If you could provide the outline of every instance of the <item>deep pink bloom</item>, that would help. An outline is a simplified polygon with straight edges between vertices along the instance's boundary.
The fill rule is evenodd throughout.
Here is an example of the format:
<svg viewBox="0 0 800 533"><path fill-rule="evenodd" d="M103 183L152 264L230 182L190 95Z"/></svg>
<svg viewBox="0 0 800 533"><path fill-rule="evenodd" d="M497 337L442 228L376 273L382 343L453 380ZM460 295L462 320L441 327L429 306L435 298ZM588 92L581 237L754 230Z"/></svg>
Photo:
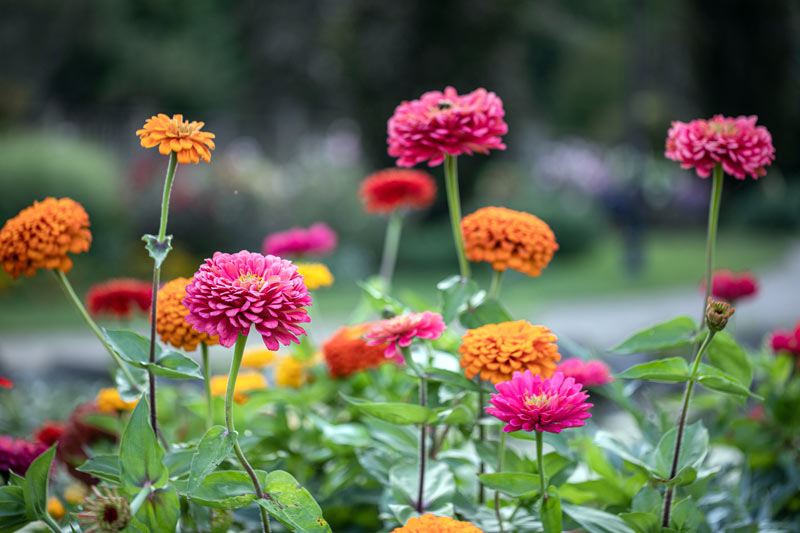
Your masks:
<svg viewBox="0 0 800 533"><path fill-rule="evenodd" d="M22 439L16 439L6 436L0 436L0 472L6 473L12 471L20 476L24 476L31 463L40 455L48 449L48 445L41 442L32 442Z"/></svg>
<svg viewBox="0 0 800 533"><path fill-rule="evenodd" d="M291 256L301 256L305 255L322 256L329 254L337 247L337 235L325 222L318 222L307 228L295 227L285 231L272 233L265 238L262 246L264 255Z"/></svg>
<svg viewBox="0 0 800 533"><path fill-rule="evenodd" d="M187 287L183 304L190 311L185 320L198 331L219 336L220 344L227 347L233 346L239 334L248 334L252 325L260 333L267 348L271 350L278 350L279 344L288 345L292 342L299 342L297 336L305 334L305 330L297 324L311 321L304 306L310 305L312 300L300 274L291 262L275 256L242 251L235 254L217 252L200 267Z"/></svg>
<svg viewBox="0 0 800 533"><path fill-rule="evenodd" d="M698 119L688 123L673 121L666 141L665 156L669 159L680 162L683 169L695 168L697 175L704 178L709 176L714 166L721 164L724 171L738 179L745 179L747 174L755 179L766 174L765 167L775 159L771 135L764 126L756 126L757 116L724 117L716 114L711 120Z"/></svg>
<svg viewBox="0 0 800 533"><path fill-rule="evenodd" d="M419 100L403 101L395 110L394 115L388 120L388 155L398 158L397 166L410 167L427 160L430 167L442 164L446 153L454 156L477 153L488 154L490 149L506 149L500 137L508 132L508 127L503 118L505 114L502 101L495 93L481 88L460 97L453 87L446 87L444 92L434 91L424 93Z"/></svg>
<svg viewBox="0 0 800 533"><path fill-rule="evenodd" d="M743 298L754 296L758 291L758 284L756 278L751 273L745 272L737 274L729 270L718 270L713 273L711 295L733 303ZM700 288L705 292L705 283L703 283Z"/></svg>
<svg viewBox="0 0 800 533"><path fill-rule="evenodd" d="M371 346L386 343L385 357L399 361L404 360L398 347L408 347L414 338L429 339L436 339L440 337L446 327L441 314L428 311L418 313L407 313L374 323L364 336L367 340L367 344Z"/></svg>
<svg viewBox="0 0 800 533"><path fill-rule="evenodd" d="M794 331L777 330L772 333L770 340L770 348L776 353L784 351L788 352L796 357L800 358L800 321L793 330ZM800 364L800 359L797 362Z"/></svg>
<svg viewBox="0 0 800 533"><path fill-rule="evenodd" d="M13 388L13 382L9 379L0 376L0 387L7 388Z"/></svg>
<svg viewBox="0 0 800 533"><path fill-rule="evenodd" d="M566 377L571 377L578 383L585 387L601 386L612 382L613 378L610 374L610 370L607 364L599 360L591 360L587 361L577 358L572 358L561 361L556 368L556 372L561 372Z"/></svg>
<svg viewBox="0 0 800 533"><path fill-rule="evenodd" d="M583 426L591 415L588 410L594 405L585 401L589 396L573 378L564 376L561 372L557 372L550 378L542 379L541 375L534 375L529 369L523 373L516 372L511 380L496 384L497 393L492 393L489 401L494 407L485 407L486 412L506 423L503 432L512 432L520 430L560 433L563 428Z"/></svg>

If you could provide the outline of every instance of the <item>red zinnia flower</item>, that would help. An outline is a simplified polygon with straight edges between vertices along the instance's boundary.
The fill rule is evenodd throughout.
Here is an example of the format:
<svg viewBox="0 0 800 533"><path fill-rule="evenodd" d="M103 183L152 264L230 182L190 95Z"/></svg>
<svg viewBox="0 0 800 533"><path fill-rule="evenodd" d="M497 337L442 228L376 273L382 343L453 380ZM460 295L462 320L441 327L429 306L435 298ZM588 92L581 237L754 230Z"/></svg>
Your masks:
<svg viewBox="0 0 800 533"><path fill-rule="evenodd" d="M442 163L446 154L454 156L477 153L488 154L490 149L506 149L500 137L508 132L508 128L503 118L505 114L502 101L497 95L482 88L460 97L453 87L447 87L444 92L434 91L424 93L419 100L403 101L395 110L394 115L388 120L388 154L398 158L397 166L410 167L427 160L429 166L436 166Z"/></svg>
<svg viewBox="0 0 800 533"><path fill-rule="evenodd" d="M337 235L325 222L318 222L307 228L295 227L285 231L272 233L266 237L263 243L263 255L288 256L303 256L307 255L318 256L328 255L337 247Z"/></svg>
<svg viewBox="0 0 800 533"><path fill-rule="evenodd" d="M0 387L7 388L13 388L13 382L10 380L6 378L0 377Z"/></svg>
<svg viewBox="0 0 800 533"><path fill-rule="evenodd" d="M428 173L416 170L394 168L396 169L387 169L371 174L361 184L359 194L367 212L372 213L389 214L399 208L410 209L420 209L430 206L435 199L436 191L436 185L434 180Z"/></svg>
<svg viewBox="0 0 800 533"><path fill-rule="evenodd" d="M36 440L50 446L59 440L65 431L67 425L61 422L47 421L38 429L37 429L34 435Z"/></svg>
<svg viewBox="0 0 800 533"><path fill-rule="evenodd" d="M152 286L149 282L133 279L122 278L114 279L93 285L89 290L86 297L89 312L93 315L107 314L119 319L125 319L130 317L135 306L144 314L150 309L152 298Z"/></svg>
<svg viewBox="0 0 800 533"><path fill-rule="evenodd" d="M48 449L48 445L41 442L32 442L22 439L16 439L6 436L0 436L0 472L7 473L11 471L20 476L24 476L31 463L40 455Z"/></svg>
<svg viewBox="0 0 800 533"><path fill-rule="evenodd" d="M385 357L401 361L402 357L399 348L409 346L414 338L429 339L438 339L446 328L442 315L429 311L418 313L408 313L379 321L373 324L365 336L368 345L387 344L385 351Z"/></svg>
<svg viewBox="0 0 800 533"><path fill-rule="evenodd" d="M742 298L753 296L757 293L758 289L757 279L751 274L746 272L736 274L729 270L718 270L713 274L711 295L713 296L734 303ZM705 283L700 287L705 291Z"/></svg>

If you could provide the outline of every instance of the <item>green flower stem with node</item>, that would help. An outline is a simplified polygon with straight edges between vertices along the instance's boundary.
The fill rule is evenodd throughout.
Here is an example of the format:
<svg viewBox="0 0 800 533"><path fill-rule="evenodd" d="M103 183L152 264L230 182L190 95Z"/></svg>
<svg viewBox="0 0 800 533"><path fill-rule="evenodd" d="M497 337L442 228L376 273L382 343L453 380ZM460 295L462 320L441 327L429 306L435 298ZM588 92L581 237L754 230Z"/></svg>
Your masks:
<svg viewBox="0 0 800 533"><path fill-rule="evenodd" d="M225 404L225 420L227 429L233 439L233 448L240 462L252 480L255 491L258 498L263 498L264 494L263 490L255 472L245 457L238 442L238 435L235 430L232 412L233 408L235 384L240 368L247 339L247 336L240 333L234 347L234 352L229 373L226 391ZM270 525L269 518L264 508L260 506L259 507L264 533L270 533Z"/></svg>
<svg viewBox="0 0 800 533"><path fill-rule="evenodd" d="M470 278L470 268L466 257L461 226L461 219L462 221L458 181L457 160L455 156L446 154L444 161L445 183L454 241L458 257L460 269L460 273L463 278Z"/></svg>
<svg viewBox="0 0 800 533"><path fill-rule="evenodd" d="M398 253L403 221L403 214L400 209L396 209L390 216L387 225L380 269L380 276L385 282L387 292L390 290Z"/></svg>
<svg viewBox="0 0 800 533"><path fill-rule="evenodd" d="M50 530L56 533L62 533L62 529L53 519L48 512L44 512L42 516L41 515L41 520L47 525Z"/></svg>
<svg viewBox="0 0 800 533"><path fill-rule="evenodd" d="M722 166L718 165L713 168L712 183L712 189L709 208L708 219L706 257L705 294L702 304L701 323L703 323L706 305L712 289L713 266L719 214L721 202L723 183L723 171Z"/></svg>
<svg viewBox="0 0 800 533"><path fill-rule="evenodd" d="M201 342L201 348L204 380L205 384L206 408L206 431L213 425L213 398L211 393L210 380L210 375L208 346L205 342Z"/></svg>
<svg viewBox="0 0 800 533"><path fill-rule="evenodd" d="M494 270L488 296L495 299L499 297L499 294L503 276L504 272L503 270Z"/></svg>
<svg viewBox="0 0 800 533"><path fill-rule="evenodd" d="M485 432L485 427L480 423L483 415L483 407L485 400L484 394L481 390L478 394L478 407L476 419L476 422L478 426L478 436L479 442L484 442L486 437ZM485 491L483 485L479 483L478 486L478 499L479 503L483 504L485 500ZM485 464L482 459L479 462L478 471L478 475L485 473Z"/></svg>
<svg viewBox="0 0 800 533"><path fill-rule="evenodd" d="M426 450L427 428L427 422L421 423L419 447L419 483L416 509L419 513L423 513L424 509L424 486L427 454ZM426 407L427 397L427 384L424 375L419 375L419 400L422 407Z"/></svg>
<svg viewBox="0 0 800 533"><path fill-rule="evenodd" d="M548 498L546 487L544 466L543 457L543 432L539 431L536 431L537 460L537 462L540 480L540 489L543 500L544 499Z"/></svg>
<svg viewBox="0 0 800 533"><path fill-rule="evenodd" d="M502 471L505 449L506 435L502 428L500 430L500 437L498 449L498 459L497 474ZM505 533L500 512L500 495L499 491L495 491L494 501L495 513L498 523L500 533Z"/></svg>

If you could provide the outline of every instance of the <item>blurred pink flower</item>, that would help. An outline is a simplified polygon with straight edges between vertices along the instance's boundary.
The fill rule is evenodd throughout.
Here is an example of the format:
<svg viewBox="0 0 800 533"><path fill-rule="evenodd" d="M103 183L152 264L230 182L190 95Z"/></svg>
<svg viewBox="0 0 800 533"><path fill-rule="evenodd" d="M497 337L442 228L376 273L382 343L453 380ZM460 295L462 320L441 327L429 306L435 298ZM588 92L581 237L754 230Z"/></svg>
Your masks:
<svg viewBox="0 0 800 533"><path fill-rule="evenodd" d="M217 252L200 267L187 287L183 304L190 310L185 320L198 331L219 336L220 344L229 348L235 343L239 334L248 334L252 325L260 333L267 348L271 350L278 350L279 344L288 345L292 342L299 342L297 336L305 334L305 330L297 324L311 321L304 306L310 305L312 300L297 268L290 261L274 256L242 251L235 254Z"/></svg>
<svg viewBox="0 0 800 533"><path fill-rule="evenodd" d="M563 361L557 365L556 372L563 373L565 377L571 377L578 383L585 387L601 386L609 383L613 381L608 365L602 361L598 360L594 360L584 361L578 358L571 358Z"/></svg>
<svg viewBox="0 0 800 533"><path fill-rule="evenodd" d="M770 346L773 352L777 353L782 351L786 351L799 358L798 363L800 366L800 322L798 322L793 331L777 330L772 333L770 340Z"/></svg>
<svg viewBox="0 0 800 533"><path fill-rule="evenodd" d="M756 126L757 116L724 117L716 114L711 120L698 119L687 123L677 121L672 122L666 142L665 158L681 162L681 167L685 169L695 168L697 175L704 178L709 176L714 166L721 164L724 171L738 179L745 179L747 174L755 179L766 174L765 166L770 165L775 158L771 135L764 126Z"/></svg>
<svg viewBox="0 0 800 533"><path fill-rule="evenodd" d="M307 228L295 227L285 231L272 233L266 237L263 243L263 251L265 255L292 256L301 256L305 255L322 256L330 254L337 246L337 235L325 222L318 222Z"/></svg>
<svg viewBox="0 0 800 533"><path fill-rule="evenodd" d="M734 303L743 298L756 295L758 291L758 284L755 276L747 272L736 274L729 270L718 270L713 273L711 294L715 297ZM705 292L705 283L701 283L701 289Z"/></svg>
<svg viewBox="0 0 800 533"><path fill-rule="evenodd" d="M31 463L40 455L48 449L48 445L41 442L32 442L22 439L16 439L6 436L0 436L0 472L7 473L11 471L20 476L24 476Z"/></svg>
<svg viewBox="0 0 800 533"><path fill-rule="evenodd" d="M520 430L559 433L565 428L583 426L591 415L588 410L594 405L585 401L589 396L574 379L557 372L550 378L544 378L527 370L524 374L517 372L511 380L496 384L497 393L492 393L489 401L493 407L485 407L486 412L506 423L503 432L512 432Z"/></svg>
<svg viewBox="0 0 800 533"><path fill-rule="evenodd" d="M430 167L442 164L446 153L454 156L477 153L487 154L491 148L503 150L507 147L501 142L501 136L507 133L508 128L503 118L505 114L502 101L496 94L481 88L460 97L453 87L446 87L444 92L434 91L424 93L419 100L403 101L395 110L394 115L388 120L388 154L398 158L397 166L410 167L427 160Z"/></svg>
<svg viewBox="0 0 800 533"><path fill-rule="evenodd" d="M364 336L367 340L367 344L371 346L386 343L385 356L400 362L404 360L398 347L408 347L414 338L429 339L436 339L440 337L446 327L441 314L428 311L418 313L407 313L374 323Z"/></svg>

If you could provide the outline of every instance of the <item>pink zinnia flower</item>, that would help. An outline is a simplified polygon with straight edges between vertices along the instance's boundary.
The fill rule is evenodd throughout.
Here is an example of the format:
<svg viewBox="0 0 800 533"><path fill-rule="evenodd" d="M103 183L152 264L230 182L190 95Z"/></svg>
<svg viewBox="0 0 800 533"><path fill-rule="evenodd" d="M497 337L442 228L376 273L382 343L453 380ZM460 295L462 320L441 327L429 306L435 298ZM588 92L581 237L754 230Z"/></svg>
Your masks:
<svg viewBox="0 0 800 533"><path fill-rule="evenodd" d="M524 374L516 372L511 380L496 384L497 393L492 393L489 401L494 407L485 407L486 412L506 423L503 432L512 432L520 430L559 433L565 428L583 426L591 415L588 410L594 405L585 401L589 396L574 379L557 371L551 378L544 378L527 370Z"/></svg>
<svg viewBox="0 0 800 533"><path fill-rule="evenodd" d="M438 339L446 328L442 315L429 311L419 313L408 313L379 321L372 325L364 337L368 340L367 344L371 346L386 343L385 356L400 362L403 360L399 347L408 347L414 338L429 339Z"/></svg>
<svg viewBox="0 0 800 533"><path fill-rule="evenodd" d="M665 156L669 159L680 162L683 169L695 168L697 175L704 178L709 176L714 166L721 164L724 171L738 179L745 179L747 174L755 179L766 174L765 166L770 165L775 158L771 135L764 126L756 126L757 116L724 117L716 114L711 120L698 119L688 123L673 121L666 141Z"/></svg>
<svg viewBox="0 0 800 533"><path fill-rule="evenodd" d="M304 307L310 305L312 300L300 274L291 262L275 256L242 251L235 254L217 252L200 267L187 287L183 304L190 311L185 320L198 331L219 336L220 344L227 347L233 346L239 334L247 335L252 325L261 334L267 349L278 350L280 344L288 345L292 342L299 342L297 336L305 334L305 330L297 324L311 321Z"/></svg>
<svg viewBox="0 0 800 533"><path fill-rule="evenodd" d="M729 270L719 270L714 273L712 280L712 288L711 292L712 296L734 303L742 298L753 296L758 292L758 286L756 278L751 274L747 272L736 274ZM705 283L703 283L700 288L705 292Z"/></svg>
<svg viewBox="0 0 800 533"><path fill-rule="evenodd" d="M578 383L585 387L601 386L609 383L613 381L613 377L610 376L610 370L607 364L599 360L594 360L584 361L578 358L570 358L559 363L556 368L556 372L561 372L566 377L571 377Z"/></svg>
<svg viewBox="0 0 800 533"><path fill-rule="evenodd" d="M460 97L453 87L447 87L444 92L434 91L424 93L419 100L403 101L395 110L394 115L388 120L388 154L398 158L397 166L410 167L427 160L430 167L442 164L446 153L453 156L477 153L487 154L491 148L503 150L507 147L501 142L501 136L507 133L508 127L503 118L505 114L502 101L495 93L481 88Z"/></svg>
<svg viewBox="0 0 800 533"><path fill-rule="evenodd" d="M295 227L285 231L272 233L266 237L263 243L263 253L267 255L288 256L301 256L305 255L322 256L329 254L334 250L337 244L337 235L325 222L318 222L307 228Z"/></svg>
<svg viewBox="0 0 800 533"><path fill-rule="evenodd" d="M13 382L9 379L0 376L0 387L6 388L10 389L13 388Z"/></svg>
<svg viewBox="0 0 800 533"><path fill-rule="evenodd" d="M7 473L11 470L18 475L24 476L31 463L40 455L48 449L48 445L41 442L32 442L22 439L16 439L6 436L0 436L0 472Z"/></svg>
<svg viewBox="0 0 800 533"><path fill-rule="evenodd" d="M786 351L799 358L800 358L800 323L799 321L793 331L777 330L772 333L770 340L770 346L773 352L777 353L782 351ZM800 360L798 362L800 365Z"/></svg>

